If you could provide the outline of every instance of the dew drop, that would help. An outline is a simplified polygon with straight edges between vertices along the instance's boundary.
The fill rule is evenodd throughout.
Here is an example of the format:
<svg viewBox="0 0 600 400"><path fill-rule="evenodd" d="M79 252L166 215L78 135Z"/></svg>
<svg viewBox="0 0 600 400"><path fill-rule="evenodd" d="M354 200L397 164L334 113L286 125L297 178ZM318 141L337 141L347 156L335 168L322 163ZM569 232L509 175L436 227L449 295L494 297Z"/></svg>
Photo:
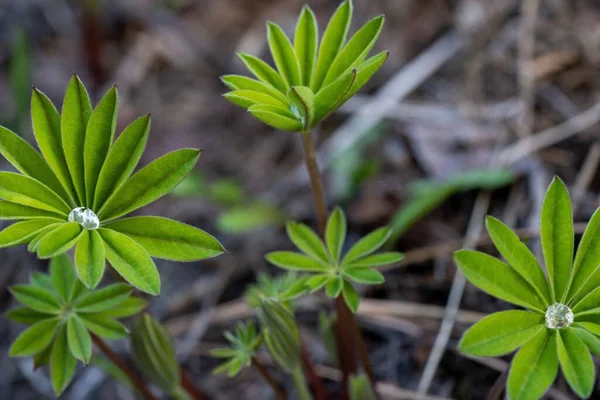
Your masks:
<svg viewBox="0 0 600 400"><path fill-rule="evenodd" d="M565 328L569 326L573 323L574 319L574 315L570 308L564 304L558 303L554 303L553 305L549 306L545 314L546 326L551 329L558 329Z"/></svg>
<svg viewBox="0 0 600 400"><path fill-rule="evenodd" d="M74 209L69 213L68 218L68 222L76 222L80 224L84 228L90 230L96 229L99 227L100 223L98 216L90 209L83 207L79 207Z"/></svg>

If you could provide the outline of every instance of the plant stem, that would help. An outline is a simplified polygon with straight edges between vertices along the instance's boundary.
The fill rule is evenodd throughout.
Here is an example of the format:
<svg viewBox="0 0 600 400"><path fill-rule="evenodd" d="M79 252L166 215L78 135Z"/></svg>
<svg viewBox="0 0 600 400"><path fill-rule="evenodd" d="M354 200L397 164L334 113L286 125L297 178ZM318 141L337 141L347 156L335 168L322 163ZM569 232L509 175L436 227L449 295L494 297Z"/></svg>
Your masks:
<svg viewBox="0 0 600 400"><path fill-rule="evenodd" d="M193 397L181 386L177 388L175 392L171 393L171 396L176 400L193 400Z"/></svg>
<svg viewBox="0 0 600 400"><path fill-rule="evenodd" d="M486 400L500 400L503 392L505 388L508 376L508 367L497 379L493 385L490 389L486 397Z"/></svg>
<svg viewBox="0 0 600 400"><path fill-rule="evenodd" d="M252 360L252 366L254 366L267 383L270 385L279 400L286 400L287 397L284 391L269 372L267 369L257 358L253 357Z"/></svg>
<svg viewBox="0 0 600 400"><path fill-rule="evenodd" d="M125 373L132 383L136 388L145 400L158 400L150 391L140 377L134 373L110 348L101 338L92 333L91 336L93 341L97 348L101 351L124 373Z"/></svg>
<svg viewBox="0 0 600 400"><path fill-rule="evenodd" d="M190 397L194 400L206 400L206 396L199 390L187 372L180 365L181 385L185 390Z"/></svg>
<svg viewBox="0 0 600 400"><path fill-rule="evenodd" d="M352 322L353 315L341 295L334 300L337 318L334 328L334 332L336 337L336 351L338 358L338 364L342 374L342 387L340 393L342 399L348 399L348 387L350 376L356 373L358 369L357 362L355 340L356 337Z"/></svg>
<svg viewBox="0 0 600 400"><path fill-rule="evenodd" d="M297 391L299 400L314 400L309 390L303 371L301 365L298 365L292 373L292 378Z"/></svg>
<svg viewBox="0 0 600 400"><path fill-rule="evenodd" d="M305 162L309 176L315 204L319 233L324 236L328 212L326 198L324 192L322 180L317 161L315 148L311 132L306 132L302 134Z"/></svg>
<svg viewBox="0 0 600 400"><path fill-rule="evenodd" d="M304 370L308 381L316 400L327 400L327 393L323 384L322 379L318 376L316 372L313 364L307 351L306 350L304 345L302 345L301 350L301 359Z"/></svg>

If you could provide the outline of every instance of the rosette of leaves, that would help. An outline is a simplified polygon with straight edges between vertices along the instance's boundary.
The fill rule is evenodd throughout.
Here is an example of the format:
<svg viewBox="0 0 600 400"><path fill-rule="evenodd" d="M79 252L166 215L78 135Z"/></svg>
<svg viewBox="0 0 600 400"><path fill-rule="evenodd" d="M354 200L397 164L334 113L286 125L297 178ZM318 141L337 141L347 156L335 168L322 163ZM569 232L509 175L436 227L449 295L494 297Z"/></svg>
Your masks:
<svg viewBox="0 0 600 400"><path fill-rule="evenodd" d="M533 254L512 230L495 218L487 217L486 224L488 232L505 262L481 252L468 250L457 251L454 256L456 264L471 283L491 295L527 309L504 311L489 315L478 322L465 333L459 345L460 350L469 355L494 357L504 355L519 349L513 359L508 376L507 390L509 399L539 399L554 381L560 367L571 389L582 398L590 397L594 384L595 370L590 351L600 356L600 267L598 263L600 256L600 211L593 215L582 237L574 258L574 233L571 204L568 192L562 181L555 177L547 190L541 212L540 235L547 276Z"/></svg>
<svg viewBox="0 0 600 400"><path fill-rule="evenodd" d="M260 307L262 300L266 298L276 300L282 302L289 302L307 292L306 281L309 277L301 277L295 272L288 272L278 276L273 277L263 274L259 276L256 283L249 286L245 293L245 298L246 302L250 307L255 308Z"/></svg>
<svg viewBox="0 0 600 400"><path fill-rule="evenodd" d="M248 367L252 364L252 360L256 353L257 348L261 345L262 339L258 332L254 323L250 321L246 323L239 323L236 328L235 332L225 332L224 336L229 343L228 347L214 349L210 353L213 357L226 360L213 370L214 374L226 373L230 377L236 376L243 368Z"/></svg>
<svg viewBox="0 0 600 400"><path fill-rule="evenodd" d="M128 330L118 319L124 318L137 314L147 306L146 301L131 296L132 288L125 284L113 284L98 290L89 290L77 279L68 256L60 255L51 260L49 274L34 272L29 285L15 285L9 290L22 306L10 310L7 314L8 319L30 326L19 335L12 345L10 352L10 357L26 357L33 356L36 368L49 363L52 384L56 395L61 394L72 380L76 367L76 359L88 364L92 355L92 341L91 334L107 339L121 339L127 336Z"/></svg>
<svg viewBox="0 0 600 400"><path fill-rule="evenodd" d="M31 103L33 129L41 154L17 135L6 128L0 127L0 152L20 173L0 172L0 219L19 221L0 232L0 248L25 244L41 258L50 258L74 248L77 274L86 287L95 288L105 272L106 259L124 279L140 290L155 295L160 292L160 278L152 257L181 261L199 260L221 254L224 250L217 240L201 230L173 220L151 216L124 218L129 213L154 201L168 193L191 171L201 153L195 149L182 149L166 154L134 173L145 147L150 127L150 115L144 116L131 123L114 142L118 102L116 87L111 88L93 110L86 89L76 75L67 87L61 114L43 93L34 88Z"/></svg>
<svg viewBox="0 0 600 400"><path fill-rule="evenodd" d="M287 225L287 232L290 239L302 253L287 251L278 251L267 254L266 259L274 265L292 271L310 273L310 277L306 278L305 285L313 292L324 288L327 295L332 299L342 295L349 308L355 312L359 304L359 297L351 282L370 285L384 283L384 276L374 268L391 264L401 261L403 254L396 252L385 252L373 255L386 241L390 235L390 229L386 227L379 228L361 239L348 250L342 258L342 251L346 236L346 219L342 210L338 206L329 217L327 223L324 243L314 231L306 225L290 221Z"/></svg>
<svg viewBox="0 0 600 400"><path fill-rule="evenodd" d="M299 132L308 131L353 96L379 69L387 59L388 52L384 51L367 59L383 27L384 17L378 16L367 23L346 42L353 11L352 0L342 2L330 20L320 40L316 18L311 8L305 5L299 17L292 42L278 25L271 22L267 22L267 37L270 50L276 69L254 56L243 53L238 54L241 60L256 79L238 75L227 75L222 77L223 82L232 91L224 95L229 101L249 111L254 117L275 128L286 131Z"/></svg>

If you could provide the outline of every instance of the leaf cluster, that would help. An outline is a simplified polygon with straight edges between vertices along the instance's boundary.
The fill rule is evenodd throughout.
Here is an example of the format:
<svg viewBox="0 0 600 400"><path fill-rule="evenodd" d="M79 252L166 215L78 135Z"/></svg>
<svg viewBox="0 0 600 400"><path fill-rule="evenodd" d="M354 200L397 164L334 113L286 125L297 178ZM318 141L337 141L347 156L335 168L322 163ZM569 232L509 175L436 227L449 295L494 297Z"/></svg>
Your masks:
<svg viewBox="0 0 600 400"><path fill-rule="evenodd" d="M488 233L505 262L478 251L462 250L455 253L454 260L469 281L490 295L528 309L504 311L485 317L466 332L459 345L462 352L475 356L500 356L519 349L512 362L508 378L508 394L511 399L539 399L554 381L560 367L569 385L577 395L583 398L589 397L594 385L595 369L590 352L600 356L600 266L598 262L600 255L600 211L594 214L585 230L574 258L574 235L572 210L568 192L562 181L555 177L547 190L541 212L541 241L547 276L533 254L511 229L494 217L487 217L486 224ZM575 320L565 319L564 325L554 328L550 306L568 305Z"/></svg>
<svg viewBox="0 0 600 400"><path fill-rule="evenodd" d="M242 369L251 365L252 359L255 355L257 348L262 344L262 338L258 332L254 323L250 321L246 323L239 323L235 332L225 332L224 335L230 347L218 348L211 351L211 355L216 358L225 359L225 361L213 370L214 374L226 373L230 377L236 376Z"/></svg>
<svg viewBox="0 0 600 400"><path fill-rule="evenodd" d="M293 42L278 25L272 22L267 22L267 37L270 50L276 69L257 57L243 53L238 54L241 60L256 79L238 75L227 75L222 77L223 82L232 91L224 95L229 101L247 110L256 118L280 130L296 132L309 130L316 125L355 94L379 69L388 57L387 50L367 59L383 27L384 17L379 15L366 24L346 41L354 9L351 0L345 0L340 5L330 20L321 38L318 31L317 21L313 12L308 5L304 7L297 21Z"/></svg>
<svg viewBox="0 0 600 400"><path fill-rule="evenodd" d="M128 330L118 319L124 318L137 314L147 306L145 301L131 296L132 288L125 284L113 284L98 290L88 290L76 277L71 262L65 254L52 259L50 266L50 275L37 272L32 274L30 284L13 286L10 290L12 294L23 306L10 310L7 314L8 319L30 326L17 337L10 350L10 357L26 357L33 356L36 368L49 363L53 388L58 396L68 386L74 374L77 359L88 365L92 354L92 334L107 339L120 339L127 336Z"/></svg>

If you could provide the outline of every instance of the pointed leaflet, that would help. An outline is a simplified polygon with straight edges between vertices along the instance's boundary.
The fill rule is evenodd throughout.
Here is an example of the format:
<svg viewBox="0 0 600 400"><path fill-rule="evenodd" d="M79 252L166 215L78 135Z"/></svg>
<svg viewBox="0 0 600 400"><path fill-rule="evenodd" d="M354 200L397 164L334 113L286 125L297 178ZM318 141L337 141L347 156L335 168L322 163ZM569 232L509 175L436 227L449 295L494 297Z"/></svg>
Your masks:
<svg viewBox="0 0 600 400"><path fill-rule="evenodd" d="M6 318L12 321L25 324L27 325L31 325L43 320L53 317L55 316L51 314L42 313L25 307L18 307L10 310L5 314Z"/></svg>
<svg viewBox="0 0 600 400"><path fill-rule="evenodd" d="M326 295L331 298L335 298L339 296L343 288L344 282L343 278L340 276L330 276L325 288Z"/></svg>
<svg viewBox="0 0 600 400"><path fill-rule="evenodd" d="M10 288L10 291L15 298L26 307L39 312L49 314L59 314L61 311L60 307L53 293L46 289L39 287L24 285L16 285Z"/></svg>
<svg viewBox="0 0 600 400"><path fill-rule="evenodd" d="M200 155L200 150L194 149L181 149L167 154L150 163L127 180L107 201L99 213L99 217L105 221L115 219L152 202L163 196L175 187L192 170Z"/></svg>
<svg viewBox="0 0 600 400"><path fill-rule="evenodd" d="M288 236L297 248L305 254L322 261L325 263L329 262L327 251L322 241L316 233L311 229L307 225L291 221L286 226Z"/></svg>
<svg viewBox="0 0 600 400"><path fill-rule="evenodd" d="M38 181L25 175L11 172L0 172L0 198L12 202L32 207L65 215L71 210L70 206L61 198L50 189Z"/></svg>
<svg viewBox="0 0 600 400"><path fill-rule="evenodd" d="M30 241L26 249L30 252L36 252L42 239L48 234L58 228L64 224L64 222L59 222L57 223L52 223L34 233L32 237L31 237L25 242Z"/></svg>
<svg viewBox="0 0 600 400"><path fill-rule="evenodd" d="M289 39L278 25L269 21L267 24L267 37L272 56L279 72L289 86L301 85L300 67L298 61L294 48Z"/></svg>
<svg viewBox="0 0 600 400"><path fill-rule="evenodd" d="M325 234L327 246L330 254L334 260L335 263L339 263L342 250L346 235L346 218L340 207L336 207L328 219Z"/></svg>
<svg viewBox="0 0 600 400"><path fill-rule="evenodd" d="M536 295L533 289L519 274L507 265L499 260L493 257L481 252L469 250L459 250L454 253L454 259L456 264L470 282L477 287L491 295L501 299L542 313L546 308L542 302Z"/></svg>
<svg viewBox="0 0 600 400"><path fill-rule="evenodd" d="M286 251L277 251L269 253L265 256L266 260L272 264L284 269L295 271L320 272L324 272L329 270L329 266L320 261L298 253Z"/></svg>
<svg viewBox="0 0 600 400"><path fill-rule="evenodd" d="M41 239L37 249L38 256L43 259L53 257L63 253L71 249L76 243L83 229L79 223L73 222L64 224L50 232Z"/></svg>
<svg viewBox="0 0 600 400"><path fill-rule="evenodd" d="M87 364L90 362L92 351L92 347L91 336L80 318L76 315L71 315L67 321L67 334L68 344L71 354L76 358Z"/></svg>
<svg viewBox="0 0 600 400"><path fill-rule="evenodd" d="M314 124L322 120L343 103L344 99L352 87L356 78L357 70L352 70L351 72L341 77L329 85L320 90L314 97L315 113L313 118Z"/></svg>
<svg viewBox="0 0 600 400"><path fill-rule="evenodd" d="M31 220L18 222L9 226L0 232L0 248L5 248L27 243L31 240L41 231L47 227L56 223L58 220L45 218L40 218Z"/></svg>
<svg viewBox="0 0 600 400"><path fill-rule="evenodd" d="M370 268L356 267L347 267L342 270L343 274L352 280L357 283L364 284L382 284L385 280L384 276L378 271L374 269Z"/></svg>
<svg viewBox="0 0 600 400"><path fill-rule="evenodd" d="M570 279L570 273L573 260L573 253L574 241L572 209L568 192L564 184L559 178L555 177L547 190L541 211L540 234L544 258L555 300L562 303L566 296Z"/></svg>
<svg viewBox="0 0 600 400"><path fill-rule="evenodd" d="M28 143L16 134L4 127L0 126L0 153L20 172L37 180L47 186L56 193L60 195L63 200L68 201L69 197L54 173L40 154Z"/></svg>
<svg viewBox="0 0 600 400"><path fill-rule="evenodd" d="M18 220L22 219L49 218L58 218L63 219L65 216L55 212L43 210L15 203L9 202L4 200L0 200L0 220Z"/></svg>
<svg viewBox="0 0 600 400"><path fill-rule="evenodd" d="M354 244L344 257L341 264L348 264L354 261L370 254L374 252L382 246L389 237L390 233L390 229L387 227L382 227L369 234Z"/></svg>
<svg viewBox="0 0 600 400"><path fill-rule="evenodd" d="M574 314L579 315L586 312L593 312L600 307L600 286L590 292L578 302L574 304L571 308Z"/></svg>
<svg viewBox="0 0 600 400"><path fill-rule="evenodd" d="M537 400L541 398L554 381L558 371L557 345L556 342L557 330L553 330L543 329L521 348L513 359L510 369L507 384L507 389L508 395L511 400Z"/></svg>
<svg viewBox="0 0 600 400"><path fill-rule="evenodd" d="M404 257L403 253L395 252L385 252L365 257L351 262L347 264L344 264L344 268L355 268L376 267L393 264L401 261Z"/></svg>
<svg viewBox="0 0 600 400"><path fill-rule="evenodd" d="M316 18L313 12L309 6L305 5L302 10L297 23L295 33L294 46L300 69L301 80L300 84L304 86L310 86L314 66L317 55L318 39L318 28Z"/></svg>
<svg viewBox="0 0 600 400"><path fill-rule="evenodd" d="M82 314L80 317L85 326L93 333L103 338L111 340L117 340L122 339L127 336L128 330L123 324L110 318L104 316L100 314L90 313L92 314Z"/></svg>
<svg viewBox="0 0 600 400"><path fill-rule="evenodd" d="M84 158L84 145L86 134L87 125L91 115L92 109L89 96L85 87L77 75L74 75L69 84L66 91L63 104L61 117L62 145L67 166L80 204L85 204Z"/></svg>
<svg viewBox="0 0 600 400"><path fill-rule="evenodd" d="M123 283L118 284L113 284L98 290L89 292L79 297L75 304L75 309L80 313L96 313L109 310L114 307L116 307L129 297L132 292L132 288L128 285Z"/></svg>
<svg viewBox="0 0 600 400"><path fill-rule="evenodd" d="M30 285L34 287L38 287L46 290L50 292L56 298L57 293L51 278L48 274L43 273L35 271L31 274L30 279Z"/></svg>
<svg viewBox="0 0 600 400"><path fill-rule="evenodd" d="M60 121L60 117L57 110L48 97L38 90L34 88L33 90L31 104L31 111L34 134L39 147L44 158L70 197L74 199L74 191L70 176L63 151L62 145Z"/></svg>
<svg viewBox="0 0 600 400"><path fill-rule="evenodd" d="M285 131L294 132L302 130L302 123L299 119L284 115L277 109L272 106L260 105L249 107L248 111L256 118L268 125L274 128Z"/></svg>
<svg viewBox="0 0 600 400"><path fill-rule="evenodd" d="M76 278L70 260L66 254L62 254L52 259L50 263L50 274L54 288L64 303L65 302L69 302L72 298Z"/></svg>
<svg viewBox="0 0 600 400"><path fill-rule="evenodd" d="M548 289L548 284L545 276L534 255L512 230L500 221L490 216L486 217L486 224L487 230L494 244L500 253L504 258L534 289L542 301L543 301L547 307L552 299L552 297Z"/></svg>
<svg viewBox="0 0 600 400"><path fill-rule="evenodd" d="M245 76L237 75L226 75L221 77L222 82L230 89L233 91L240 90L246 90L265 93L279 100L284 103L286 103L287 99L284 94L276 89L271 85Z"/></svg>
<svg viewBox="0 0 600 400"><path fill-rule="evenodd" d="M349 0L345 0L338 8L331 18L323 35L318 55L316 67L311 82L311 87L315 93L320 90L328 71L345 40L349 27L352 15L352 2Z"/></svg>
<svg viewBox="0 0 600 400"><path fill-rule="evenodd" d="M88 124L84 148L84 154L86 205L91 208L93 201L99 175L109 152L113 140L116 127L118 107L118 95L115 85L104 96L93 111Z"/></svg>
<svg viewBox="0 0 600 400"><path fill-rule="evenodd" d="M148 216L121 219L105 225L106 229L111 229L126 235L138 243L153 257L178 261L194 261L213 257L223 253L224 249L217 239L205 232L192 226L166 218Z"/></svg>
<svg viewBox="0 0 600 400"><path fill-rule="evenodd" d="M352 312L356 313L359 305L360 299L358 294L351 283L345 280L344 279L344 283L342 293L344 299L346 303Z"/></svg>
<svg viewBox="0 0 600 400"><path fill-rule="evenodd" d="M50 356L50 371L52 384L56 395L60 395L66 388L72 380L75 370L76 364L76 360L71 353L69 349L66 325L63 325L58 331L56 338L53 344Z"/></svg>
<svg viewBox="0 0 600 400"><path fill-rule="evenodd" d="M385 19L382 15L371 20L358 31L354 35L337 55L333 63L329 69L323 84L325 86L332 82L359 64L363 62L375 43L380 33Z"/></svg>
<svg viewBox="0 0 600 400"><path fill-rule="evenodd" d="M589 352L583 341L569 329L560 329L557 335L557 346L558 358L560 362L561 369L571 388L580 398L588 398L593 390L595 373L595 369L593 361Z"/></svg>
<svg viewBox="0 0 600 400"><path fill-rule="evenodd" d="M288 109L287 100L283 102L279 99L267 93L249 90L237 90L230 92L223 95L225 98L234 104L246 109L256 104L261 105L272 105L284 109Z"/></svg>
<svg viewBox="0 0 600 400"><path fill-rule="evenodd" d="M528 341L541 330L545 330L544 319L542 315L520 310L509 310L495 313L485 317L472 326L463 336L459 344L460 351L473 356L495 357L507 354L515 350Z"/></svg>
<svg viewBox="0 0 600 400"><path fill-rule="evenodd" d="M569 301L573 300L577 302L600 284L600 253L600 208L593 215L587 226L579 244L573 266L573 273L572 283L567 298Z"/></svg>
<svg viewBox="0 0 600 400"><path fill-rule="evenodd" d="M281 92L286 94L287 88L286 83L280 75L275 70L262 60L254 56L243 53L238 53L239 57L248 69L261 81L272 86Z"/></svg>
<svg viewBox="0 0 600 400"><path fill-rule="evenodd" d="M134 170L140 159L146 145L150 129L150 114L137 119L128 126L127 126L111 148L99 175L93 203L95 209L101 208L112 193L116 190L127 180Z"/></svg>
<svg viewBox="0 0 600 400"><path fill-rule="evenodd" d="M125 235L108 229L99 229L99 233L104 241L106 253L106 257L114 269L127 281L137 288L144 292L157 296L160 292L160 277L154 263L142 246Z"/></svg>
<svg viewBox="0 0 600 400"><path fill-rule="evenodd" d="M79 278L87 288L92 289L98 285L104 274L106 262L105 259L105 250L103 241L98 232L94 230L85 230L82 234L77 244L75 252L75 265Z"/></svg>
<svg viewBox="0 0 600 400"><path fill-rule="evenodd" d="M110 318L124 318L132 316L137 314L147 308L148 303L142 299L135 297L129 297L117 306L105 311L98 313L99 316Z"/></svg>
<svg viewBox="0 0 600 400"><path fill-rule="evenodd" d="M45 349L51 342L54 336L59 319L57 318L51 318L36 323L21 333L14 342L11 347L9 353L10 357L24 357L33 355Z"/></svg>
<svg viewBox="0 0 600 400"><path fill-rule="evenodd" d="M351 87L344 96L340 103L340 105L344 103L364 86L369 80L381 67L387 59L389 55L389 51L384 51L368 59L359 65L356 69L356 78Z"/></svg>
<svg viewBox="0 0 600 400"><path fill-rule="evenodd" d="M314 96L310 88L303 86L295 86L290 89L288 96L293 105L298 111L302 120L303 130L306 131L311 127L314 117Z"/></svg>
<svg viewBox="0 0 600 400"><path fill-rule="evenodd" d="M581 339L591 352L596 355L600 355L600 339L598 336L591 333L587 330L577 324L570 327L571 332L575 334L580 339Z"/></svg>

